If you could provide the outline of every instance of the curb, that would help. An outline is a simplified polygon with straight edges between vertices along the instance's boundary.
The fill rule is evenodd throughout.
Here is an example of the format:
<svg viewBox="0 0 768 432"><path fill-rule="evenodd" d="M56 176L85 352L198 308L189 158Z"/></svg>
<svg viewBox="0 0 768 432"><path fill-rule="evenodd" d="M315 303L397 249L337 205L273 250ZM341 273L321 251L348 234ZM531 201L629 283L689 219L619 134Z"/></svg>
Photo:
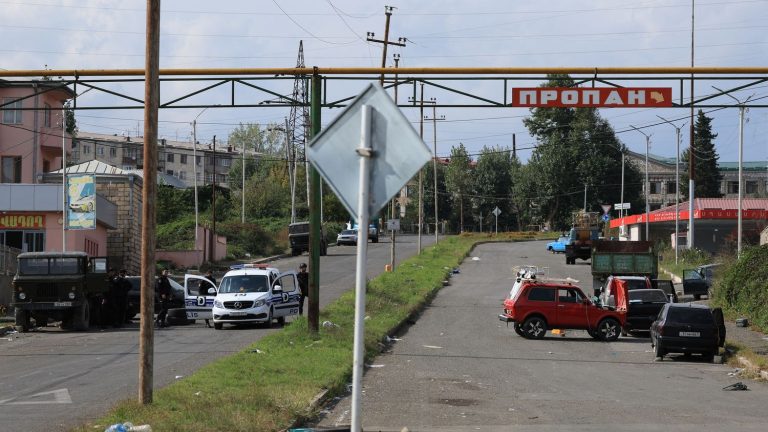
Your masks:
<svg viewBox="0 0 768 432"><path fill-rule="evenodd" d="M280 259L291 257L291 255L289 254L282 254L278 255L273 256L256 259L251 261L251 263L256 264L266 263Z"/></svg>

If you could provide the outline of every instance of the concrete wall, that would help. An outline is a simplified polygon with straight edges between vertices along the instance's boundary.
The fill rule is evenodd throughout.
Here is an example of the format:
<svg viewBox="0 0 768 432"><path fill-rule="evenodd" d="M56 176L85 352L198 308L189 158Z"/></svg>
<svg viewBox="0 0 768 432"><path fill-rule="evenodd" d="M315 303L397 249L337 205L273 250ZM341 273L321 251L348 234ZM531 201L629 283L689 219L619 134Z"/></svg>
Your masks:
<svg viewBox="0 0 768 432"><path fill-rule="evenodd" d="M140 270L141 232L141 181L131 175L112 180L108 178L104 179L97 177L97 193L103 195L117 205L116 215L117 228L107 232L107 249L110 260L110 265L116 268L125 268L129 274L139 274Z"/></svg>

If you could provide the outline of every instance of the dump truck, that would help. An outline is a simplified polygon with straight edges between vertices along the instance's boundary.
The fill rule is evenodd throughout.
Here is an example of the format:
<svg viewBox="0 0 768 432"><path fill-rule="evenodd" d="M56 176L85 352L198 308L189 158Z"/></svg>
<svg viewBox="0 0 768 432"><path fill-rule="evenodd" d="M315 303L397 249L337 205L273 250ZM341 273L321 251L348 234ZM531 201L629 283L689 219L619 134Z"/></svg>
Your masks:
<svg viewBox="0 0 768 432"><path fill-rule="evenodd" d="M565 246L566 264L575 264L576 259L586 260L590 259L593 242L598 240L600 235L599 216L597 212L589 212L579 211L574 213L573 218L573 226L569 233L569 238L570 242Z"/></svg>
<svg viewBox="0 0 768 432"><path fill-rule="evenodd" d="M653 242L643 241L627 241L595 240L591 248L591 270L593 278L593 289L596 296L600 293L607 278L612 275L617 276L645 276L652 280L656 279L658 274L658 257Z"/></svg>

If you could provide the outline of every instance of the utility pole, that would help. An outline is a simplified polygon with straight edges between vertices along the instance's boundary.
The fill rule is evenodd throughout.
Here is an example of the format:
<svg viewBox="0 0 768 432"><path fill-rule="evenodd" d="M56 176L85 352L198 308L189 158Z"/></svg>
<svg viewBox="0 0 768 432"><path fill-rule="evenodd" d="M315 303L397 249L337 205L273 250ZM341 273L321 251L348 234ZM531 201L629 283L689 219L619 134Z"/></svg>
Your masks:
<svg viewBox="0 0 768 432"><path fill-rule="evenodd" d="M694 211L695 189L695 161L696 157L695 148L694 108L694 74L691 72L690 85L690 135L689 158L689 226L687 238L687 245L688 249L694 249ZM694 54L695 4L695 0L691 0L691 68L694 68Z"/></svg>
<svg viewBox="0 0 768 432"><path fill-rule="evenodd" d="M142 192L143 203L142 220L141 261L141 294L140 309L141 313L140 328L139 391L138 398L140 404L145 405L152 403L153 395L153 372L154 338L153 329L154 319L154 288L155 270L156 224L157 162L158 162L157 143L159 99L160 86L159 81L160 10L160 0L147 0L146 5L145 85L144 136L144 176Z"/></svg>
<svg viewBox="0 0 768 432"><path fill-rule="evenodd" d="M439 119L436 115L436 99L431 97L429 103L434 104L432 105L433 111L432 119L426 118L424 119L433 121L433 165L434 187L434 203L435 225L435 244L438 244L438 227L439 223L438 202L438 193L437 170L437 150L436 152L437 135L436 122L439 120L445 120L445 116L441 115Z"/></svg>
<svg viewBox="0 0 768 432"><path fill-rule="evenodd" d="M210 255L209 258L210 262L213 262L215 258L216 244L217 240L216 235L216 137L214 134L212 143L213 147L213 155L212 160L213 164L212 193L212 231L210 235L211 240L209 244Z"/></svg>
<svg viewBox="0 0 768 432"><path fill-rule="evenodd" d="M684 123L678 127L670 121L661 116L656 116L672 126L676 132L676 190L675 213L675 263L678 264L679 256L679 205L679 161L681 133L681 128L686 124Z"/></svg>
<svg viewBox="0 0 768 432"><path fill-rule="evenodd" d="M386 58L388 45L394 45L404 47L406 39L401 37L399 37L397 42L390 42L389 39L390 18L394 7L389 6L385 6L385 29L384 40L375 39L375 34L372 32L367 32L367 41L379 43L383 44L382 62L381 67L386 68ZM380 84L384 86L384 73L380 77Z"/></svg>
<svg viewBox="0 0 768 432"><path fill-rule="evenodd" d="M320 174L313 166L309 165L310 169L307 174L311 181L312 192L309 196L309 206L310 237L309 253L310 257L309 264L309 284L308 326L310 333L317 334L319 330L319 300L320 270L321 224L320 205L321 199ZM311 76L310 91L310 137L316 137L321 131L321 118L322 76L315 74Z"/></svg>
<svg viewBox="0 0 768 432"><path fill-rule="evenodd" d="M424 222L423 201L423 169L419 169L419 183L418 190L419 188L418 203L418 232L417 249L419 254L421 253L422 245L421 239L422 237L422 231ZM434 101L424 101L424 84L422 81L420 84L421 95L419 101L409 98L409 102L413 103L418 101L420 110L420 138L424 141L424 122L425 118L424 113L424 103Z"/></svg>
<svg viewBox="0 0 768 432"><path fill-rule="evenodd" d="M246 167L246 161L245 157L246 149L246 144L244 140L242 150L242 178L241 201L241 223L245 225L245 183L246 177L245 173Z"/></svg>
<svg viewBox="0 0 768 432"><path fill-rule="evenodd" d="M396 255L396 230L392 228L391 233L390 256L390 265L391 271L395 271ZM391 219L397 219L396 210L396 198L393 197L391 204ZM394 89L395 99L395 104L397 104L398 97L397 76L397 71L395 74L395 85ZM395 72L397 70L399 64L400 54L394 54L393 57L395 64ZM403 196L401 188L401 197ZM406 185L404 188L408 187Z"/></svg>

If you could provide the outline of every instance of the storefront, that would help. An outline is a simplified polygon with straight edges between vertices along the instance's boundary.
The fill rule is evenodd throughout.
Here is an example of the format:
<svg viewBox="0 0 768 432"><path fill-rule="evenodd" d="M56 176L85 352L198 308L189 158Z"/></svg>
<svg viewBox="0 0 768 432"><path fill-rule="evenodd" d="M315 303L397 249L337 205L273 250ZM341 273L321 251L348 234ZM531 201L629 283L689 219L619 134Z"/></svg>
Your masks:
<svg viewBox="0 0 768 432"><path fill-rule="evenodd" d="M0 215L0 244L20 250L24 252L45 251L45 244L46 228L45 223L47 214L35 213L29 214L4 214Z"/></svg>

